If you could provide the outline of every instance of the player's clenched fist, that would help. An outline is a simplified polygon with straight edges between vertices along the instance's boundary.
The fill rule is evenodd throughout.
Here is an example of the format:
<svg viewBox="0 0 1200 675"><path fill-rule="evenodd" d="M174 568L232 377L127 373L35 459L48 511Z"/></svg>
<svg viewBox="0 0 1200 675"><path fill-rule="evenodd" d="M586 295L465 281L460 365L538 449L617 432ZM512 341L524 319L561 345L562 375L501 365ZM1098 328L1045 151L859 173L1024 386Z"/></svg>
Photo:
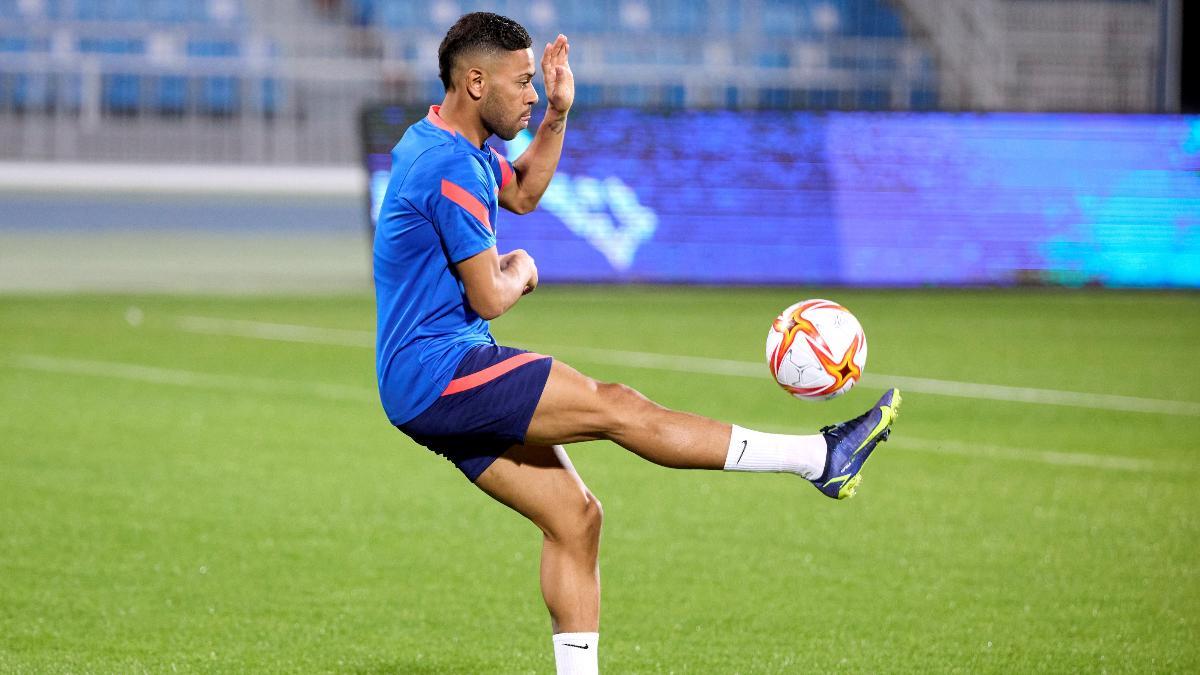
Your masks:
<svg viewBox="0 0 1200 675"><path fill-rule="evenodd" d="M538 285L538 273L535 261L524 249L516 249L499 257L500 267L502 271L507 271L511 266L515 266L521 273L529 276L522 294L527 294L533 291Z"/></svg>

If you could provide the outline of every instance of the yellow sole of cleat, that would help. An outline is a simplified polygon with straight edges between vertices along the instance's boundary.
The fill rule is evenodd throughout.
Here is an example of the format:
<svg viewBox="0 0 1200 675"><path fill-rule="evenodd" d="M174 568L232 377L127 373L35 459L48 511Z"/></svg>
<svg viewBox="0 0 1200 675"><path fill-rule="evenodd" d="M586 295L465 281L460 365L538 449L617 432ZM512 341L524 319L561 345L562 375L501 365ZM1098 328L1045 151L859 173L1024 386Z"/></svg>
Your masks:
<svg viewBox="0 0 1200 675"><path fill-rule="evenodd" d="M848 499L855 496L858 485L861 483L862 479L861 473L848 480L839 490L837 498L839 500Z"/></svg>
<svg viewBox="0 0 1200 675"><path fill-rule="evenodd" d="M892 404L883 408L886 418L886 424L881 425L883 429L888 429L894 423L898 416L902 398L898 389L896 389ZM857 489L862 480L862 475L858 474L849 480L840 488L837 498L839 500L848 499L854 497Z"/></svg>
<svg viewBox="0 0 1200 675"><path fill-rule="evenodd" d="M902 398L900 391L897 388L891 408L891 421L894 422L899 415Z"/></svg>

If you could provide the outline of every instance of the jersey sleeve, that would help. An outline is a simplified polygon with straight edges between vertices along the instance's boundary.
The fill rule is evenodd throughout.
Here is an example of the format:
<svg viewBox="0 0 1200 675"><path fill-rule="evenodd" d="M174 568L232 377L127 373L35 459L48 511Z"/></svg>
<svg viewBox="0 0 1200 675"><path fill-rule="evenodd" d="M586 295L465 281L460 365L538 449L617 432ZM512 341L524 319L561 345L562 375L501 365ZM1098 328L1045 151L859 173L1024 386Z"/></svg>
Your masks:
<svg viewBox="0 0 1200 675"><path fill-rule="evenodd" d="M451 262L456 263L471 257L495 245L496 241L490 215L490 186L479 163L468 158L452 156L445 160L436 163L430 176L432 192L430 206L430 215L446 250Z"/></svg>
<svg viewBox="0 0 1200 675"><path fill-rule="evenodd" d="M503 155L493 148L489 147L495 161L492 164L494 176L501 191L514 179L514 171L510 162Z"/></svg>

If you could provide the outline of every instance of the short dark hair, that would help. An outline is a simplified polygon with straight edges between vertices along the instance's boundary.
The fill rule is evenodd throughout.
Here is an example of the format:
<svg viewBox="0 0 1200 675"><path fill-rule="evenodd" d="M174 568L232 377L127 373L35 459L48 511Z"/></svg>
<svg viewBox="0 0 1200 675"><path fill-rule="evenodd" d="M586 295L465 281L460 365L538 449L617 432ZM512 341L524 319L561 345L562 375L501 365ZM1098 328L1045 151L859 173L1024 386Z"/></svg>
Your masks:
<svg viewBox="0 0 1200 675"><path fill-rule="evenodd" d="M475 12L464 15L449 29L438 50L440 78L447 92L453 88L453 70L459 57L466 53L478 50L494 52L520 50L532 47L532 40L525 28L512 19L489 12Z"/></svg>

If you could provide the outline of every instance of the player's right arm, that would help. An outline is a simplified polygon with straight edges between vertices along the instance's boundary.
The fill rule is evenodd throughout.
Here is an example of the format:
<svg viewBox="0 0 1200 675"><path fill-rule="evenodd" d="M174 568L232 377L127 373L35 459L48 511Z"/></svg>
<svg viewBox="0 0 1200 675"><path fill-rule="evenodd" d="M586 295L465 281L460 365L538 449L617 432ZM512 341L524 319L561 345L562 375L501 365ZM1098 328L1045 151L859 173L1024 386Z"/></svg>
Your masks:
<svg viewBox="0 0 1200 675"><path fill-rule="evenodd" d="M463 282L471 308L484 319L492 320L514 306L521 296L534 290L538 282L537 268L532 257L521 248L500 256L494 246L457 263L456 267Z"/></svg>
<svg viewBox="0 0 1200 675"><path fill-rule="evenodd" d="M537 284L537 270L533 259L522 249L499 255L488 203L495 198L483 165L454 153L433 158L422 170L435 188L429 196L429 213L449 260L454 266L465 288L468 304L478 315L488 320L498 317L512 307L523 294L533 291Z"/></svg>

